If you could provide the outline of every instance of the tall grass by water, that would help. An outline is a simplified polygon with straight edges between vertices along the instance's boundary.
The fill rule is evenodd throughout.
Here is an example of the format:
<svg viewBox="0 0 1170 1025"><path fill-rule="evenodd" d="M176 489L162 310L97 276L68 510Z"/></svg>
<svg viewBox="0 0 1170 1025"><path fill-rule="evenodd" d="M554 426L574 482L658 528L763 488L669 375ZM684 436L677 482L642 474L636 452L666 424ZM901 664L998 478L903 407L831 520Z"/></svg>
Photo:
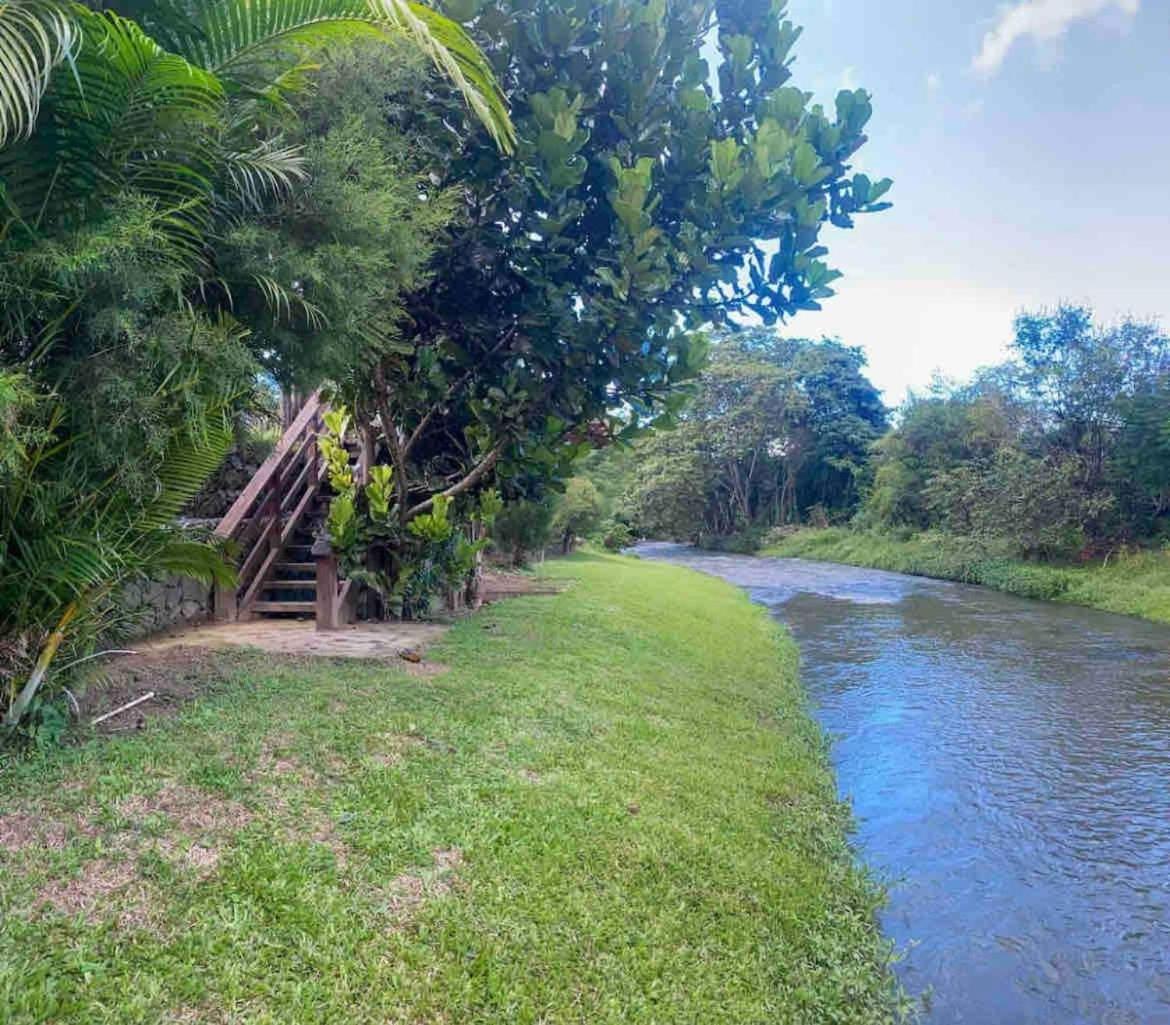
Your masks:
<svg viewBox="0 0 1170 1025"><path fill-rule="evenodd" d="M1126 551L1096 562L1072 565L1055 565L1019 560L983 543L936 532L925 532L906 538L881 533L831 528L802 530L763 549L763 554L829 561L981 585L1030 598L1066 602L1170 623L1170 552L1163 550Z"/></svg>

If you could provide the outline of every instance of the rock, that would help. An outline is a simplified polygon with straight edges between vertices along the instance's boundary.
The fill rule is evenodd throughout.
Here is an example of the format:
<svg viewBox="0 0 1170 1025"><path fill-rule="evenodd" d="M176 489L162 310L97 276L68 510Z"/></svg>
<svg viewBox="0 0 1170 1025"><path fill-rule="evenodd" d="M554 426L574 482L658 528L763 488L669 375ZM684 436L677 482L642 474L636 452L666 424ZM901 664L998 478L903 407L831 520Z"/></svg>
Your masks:
<svg viewBox="0 0 1170 1025"><path fill-rule="evenodd" d="M188 599L182 602L179 608L179 613L181 618L186 621L190 621L203 616L206 612L206 608L204 604L196 600Z"/></svg>

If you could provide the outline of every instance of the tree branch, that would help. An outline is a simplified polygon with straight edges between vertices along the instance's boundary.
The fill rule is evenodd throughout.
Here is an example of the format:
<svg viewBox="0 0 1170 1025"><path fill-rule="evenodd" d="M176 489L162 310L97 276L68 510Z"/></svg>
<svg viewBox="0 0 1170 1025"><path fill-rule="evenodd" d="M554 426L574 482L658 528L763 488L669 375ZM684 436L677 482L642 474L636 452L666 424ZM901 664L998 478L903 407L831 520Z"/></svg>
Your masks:
<svg viewBox="0 0 1170 1025"><path fill-rule="evenodd" d="M386 384L382 368L379 364L375 372L376 394L375 401L382 424L383 432L390 454L396 480L395 489L398 494L399 520L404 527L408 519L407 506L409 499L409 483L407 473L407 462L397 426L393 419L389 399L389 390Z"/></svg>
<svg viewBox="0 0 1170 1025"><path fill-rule="evenodd" d="M505 443L501 441L461 480L436 496L427 499L411 508L406 515L406 522L416 516L429 511L433 505L435 497L441 497L452 498L473 488L494 468L502 452Z"/></svg>
<svg viewBox="0 0 1170 1025"><path fill-rule="evenodd" d="M478 367L473 365L460 378L449 386L442 399L433 404L413 430L403 446L402 456L406 459L435 414L449 402L454 396L474 375ZM515 336L517 328L513 324L489 351L483 359L491 359Z"/></svg>

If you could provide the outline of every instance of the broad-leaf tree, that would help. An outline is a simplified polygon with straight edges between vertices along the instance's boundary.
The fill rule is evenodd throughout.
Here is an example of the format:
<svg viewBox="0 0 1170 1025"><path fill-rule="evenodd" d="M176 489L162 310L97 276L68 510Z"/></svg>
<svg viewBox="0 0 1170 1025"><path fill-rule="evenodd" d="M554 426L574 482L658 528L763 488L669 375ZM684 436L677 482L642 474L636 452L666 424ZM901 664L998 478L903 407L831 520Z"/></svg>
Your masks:
<svg viewBox="0 0 1170 1025"><path fill-rule="evenodd" d="M1155 537L1170 525L1170 340L1154 321L1128 319L1101 325L1088 307L1067 305L1018 316L1012 361L981 372L969 386L941 389L927 397L912 397L903 409L898 426L877 446L874 485L866 503L865 518L872 525L938 528L995 542L1018 554L1051 558L1111 550L1116 544Z"/></svg>
<svg viewBox="0 0 1170 1025"><path fill-rule="evenodd" d="M850 161L862 144L872 108L864 90L842 90L830 112L789 81L797 30L784 18L784 4L602 0L453 0L444 7L483 48L511 104L518 135L514 160L492 150L452 98L445 111L393 94L387 115L420 138L435 190L456 192L460 206L427 286L406 297L401 346L363 362L341 359L332 371L394 466L397 513L403 522L428 510L436 494L457 498L493 479L562 474L580 448L625 436L678 407L681 386L702 366L704 346L698 328L750 318L773 322L830 296L835 272L825 263L821 232L829 223L848 228L856 214L882 208L889 183L850 172ZM700 56L713 32L718 40L716 69Z"/></svg>
<svg viewBox="0 0 1170 1025"><path fill-rule="evenodd" d="M859 494L858 479L865 473L869 449L885 428L886 412L878 393L864 373L864 358L860 351L830 340L815 342L783 338L770 331L758 329L726 337L713 347L711 361L698 380L693 403L680 415L677 429L656 434L636 445L627 499L629 516L646 535L688 538L725 535L803 521L815 509L818 516L846 517L853 511Z"/></svg>

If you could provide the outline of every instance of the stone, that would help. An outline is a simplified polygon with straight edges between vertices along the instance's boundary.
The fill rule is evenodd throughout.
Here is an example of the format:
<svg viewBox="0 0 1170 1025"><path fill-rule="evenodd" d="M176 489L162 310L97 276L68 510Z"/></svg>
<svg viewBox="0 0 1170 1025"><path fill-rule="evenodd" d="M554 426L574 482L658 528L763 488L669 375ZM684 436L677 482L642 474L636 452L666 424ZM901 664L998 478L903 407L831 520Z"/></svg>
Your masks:
<svg viewBox="0 0 1170 1025"><path fill-rule="evenodd" d="M182 619L186 621L190 621L202 617L206 612L206 606L202 603L198 601L190 599L186 599L181 604L179 608L179 614Z"/></svg>

